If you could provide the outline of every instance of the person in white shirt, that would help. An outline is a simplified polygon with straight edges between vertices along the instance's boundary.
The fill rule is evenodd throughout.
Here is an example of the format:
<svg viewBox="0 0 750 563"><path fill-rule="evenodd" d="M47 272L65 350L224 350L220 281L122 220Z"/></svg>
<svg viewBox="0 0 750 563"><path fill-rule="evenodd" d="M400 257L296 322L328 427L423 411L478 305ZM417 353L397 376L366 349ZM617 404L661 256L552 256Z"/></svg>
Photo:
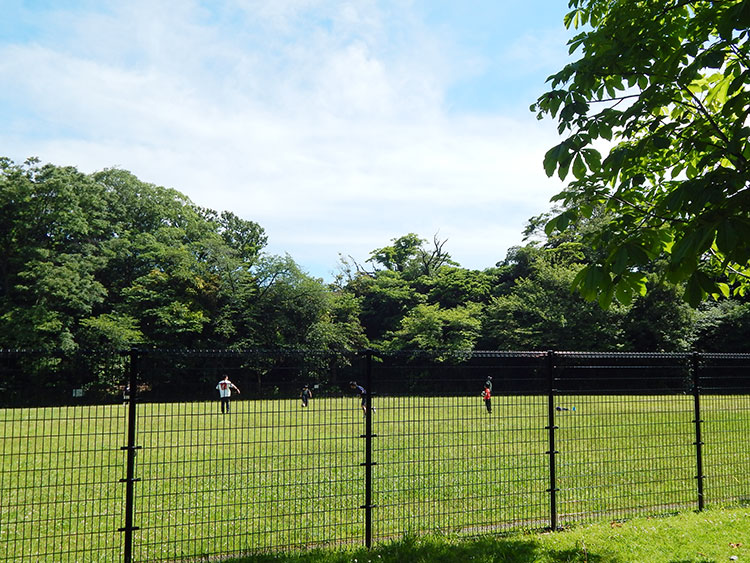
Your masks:
<svg viewBox="0 0 750 563"><path fill-rule="evenodd" d="M240 395L240 391L235 384L230 381L226 374L223 379L217 384L216 388L219 392L222 414L230 412L230 402L231 392L233 388Z"/></svg>

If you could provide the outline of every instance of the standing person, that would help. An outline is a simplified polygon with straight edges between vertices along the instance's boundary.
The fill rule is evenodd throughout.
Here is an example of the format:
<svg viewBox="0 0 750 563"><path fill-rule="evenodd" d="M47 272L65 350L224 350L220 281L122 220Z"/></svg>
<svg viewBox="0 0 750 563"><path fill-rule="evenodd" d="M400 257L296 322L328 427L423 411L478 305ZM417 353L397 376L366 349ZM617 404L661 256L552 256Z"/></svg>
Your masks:
<svg viewBox="0 0 750 563"><path fill-rule="evenodd" d="M485 384L485 388L489 389L490 393L491 393L493 388L492 385L492 376L487 376L487 378Z"/></svg>
<svg viewBox="0 0 750 563"><path fill-rule="evenodd" d="M229 380L228 375L225 375L223 379L217 384L216 388L219 392L222 414L230 412L230 404L231 390L234 389L240 395L240 390Z"/></svg>
<svg viewBox="0 0 750 563"><path fill-rule="evenodd" d="M491 402L491 387L485 385L484 389L481 395L484 400L485 406L490 415L492 411Z"/></svg>
<svg viewBox="0 0 750 563"><path fill-rule="evenodd" d="M362 386L358 385L356 381L350 381L350 387L360 396L361 402L361 408L365 417L367 414L367 392Z"/></svg>
<svg viewBox="0 0 750 563"><path fill-rule="evenodd" d="M301 393L302 407L308 407L308 402L312 397L312 393L307 384L303 388Z"/></svg>

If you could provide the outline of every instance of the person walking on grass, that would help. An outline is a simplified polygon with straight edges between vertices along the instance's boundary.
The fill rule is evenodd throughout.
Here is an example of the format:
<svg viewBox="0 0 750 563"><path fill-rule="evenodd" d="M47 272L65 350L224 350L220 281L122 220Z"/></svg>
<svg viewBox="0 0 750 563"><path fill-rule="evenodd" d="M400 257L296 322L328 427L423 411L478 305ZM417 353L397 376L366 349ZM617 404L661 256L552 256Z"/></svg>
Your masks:
<svg viewBox="0 0 750 563"><path fill-rule="evenodd" d="M219 392L222 414L230 412L230 399L233 388L239 395L240 393L239 388L229 380L228 375L225 375L223 379L217 384L216 388Z"/></svg>
<svg viewBox="0 0 750 563"><path fill-rule="evenodd" d="M489 386L485 385L484 389L481 394L481 395L484 400L485 406L489 415L492 411L491 400L491 382Z"/></svg>
<svg viewBox="0 0 750 563"><path fill-rule="evenodd" d="M361 408L365 417L367 414L367 392L362 386L358 385L356 381L350 381L350 387L360 396L361 402ZM375 410L373 407L373 413Z"/></svg>
<svg viewBox="0 0 750 563"><path fill-rule="evenodd" d="M313 396L311 391L308 386L309 385L305 385L302 390L301 393L302 407L308 407L309 398L310 400Z"/></svg>

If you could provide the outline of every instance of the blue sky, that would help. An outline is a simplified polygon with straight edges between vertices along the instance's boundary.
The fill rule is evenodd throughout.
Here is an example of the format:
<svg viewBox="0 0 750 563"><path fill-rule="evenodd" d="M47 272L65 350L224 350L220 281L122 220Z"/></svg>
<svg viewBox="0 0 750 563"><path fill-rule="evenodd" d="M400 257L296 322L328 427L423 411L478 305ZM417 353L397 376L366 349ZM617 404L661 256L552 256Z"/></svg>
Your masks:
<svg viewBox="0 0 750 563"><path fill-rule="evenodd" d="M310 274L330 280L342 254L363 262L370 252L411 231L430 241L434 235L447 240L445 248L463 267L483 269L503 259L509 247L520 243L526 220L549 209L549 200L563 185L543 175L543 152L558 142L554 122L537 120L527 107L545 90L545 78L567 63L566 0L354 0L216 0L27 1L4 0L0 36L0 154L22 163L28 156L90 172L114 166L130 170L142 180L182 191L200 206L231 211L266 228L269 254L289 254Z"/></svg>

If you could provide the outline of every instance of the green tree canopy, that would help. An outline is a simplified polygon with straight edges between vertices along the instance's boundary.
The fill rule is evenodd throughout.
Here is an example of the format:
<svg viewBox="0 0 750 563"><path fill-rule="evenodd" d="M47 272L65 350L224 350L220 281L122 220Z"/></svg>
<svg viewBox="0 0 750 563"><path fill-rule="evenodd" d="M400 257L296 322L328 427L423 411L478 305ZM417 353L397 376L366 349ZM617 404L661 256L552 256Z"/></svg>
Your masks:
<svg viewBox="0 0 750 563"><path fill-rule="evenodd" d="M559 349L576 350L614 350L628 347L622 336L622 307L614 307L610 310L603 310L597 305L588 302L570 290L572 280L584 265L576 260L578 255L567 251L561 254L555 250L539 249L532 246L514 250L508 254L511 261L520 256L524 256L523 275L516 277L508 290L493 298L484 310L481 346L488 349L535 350Z"/></svg>
<svg viewBox="0 0 750 563"><path fill-rule="evenodd" d="M447 265L458 265L444 249L447 240L440 240L435 234L432 248L426 247L426 240L413 233L393 239L391 245L372 251L367 261L398 273L409 279L414 279L421 276L431 276L438 272L441 267Z"/></svg>
<svg viewBox="0 0 750 563"><path fill-rule="evenodd" d="M551 87L531 108L541 117L556 117L565 140L547 152L543 163L548 175L574 178L556 198L565 209L547 224L547 232L564 231L569 224L602 208L606 219L586 240L602 254L582 270L573 282L587 299L597 299L606 308L614 298L626 303L645 286L645 269L661 258L666 258L665 278L673 283L686 282L685 298L695 306L708 295L744 294L750 278L750 50L750 0L695 1L677 0L569 0L571 10L564 23L581 31L569 43L571 51L582 55L549 79Z"/></svg>
<svg viewBox="0 0 750 563"><path fill-rule="evenodd" d="M96 306L104 301L108 291L96 276L107 262L96 250L101 241L107 238L105 201L101 196L101 189L92 179L69 167L39 166L35 158L22 165L16 165L4 157L0 162L0 333L5 346L73 350L77 347L74 334L78 318L89 316Z"/></svg>
<svg viewBox="0 0 750 563"><path fill-rule="evenodd" d="M385 348L392 351L401 350L431 350L447 354L451 352L472 350L481 333L480 306L474 302L446 310L438 305L419 304L411 310L401 321L399 329L388 334L385 344Z"/></svg>

